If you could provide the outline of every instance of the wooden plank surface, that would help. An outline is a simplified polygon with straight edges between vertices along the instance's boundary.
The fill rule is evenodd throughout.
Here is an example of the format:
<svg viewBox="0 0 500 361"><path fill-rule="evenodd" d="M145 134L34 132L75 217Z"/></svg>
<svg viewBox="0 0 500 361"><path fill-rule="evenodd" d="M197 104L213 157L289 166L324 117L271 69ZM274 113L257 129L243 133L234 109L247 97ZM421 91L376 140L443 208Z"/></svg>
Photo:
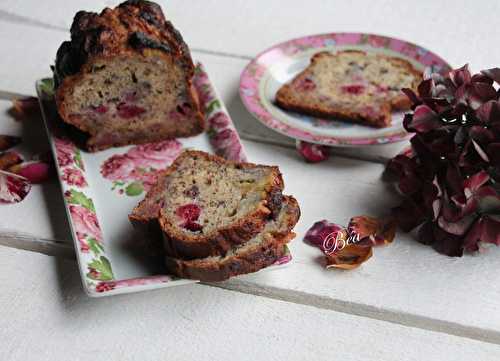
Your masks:
<svg viewBox="0 0 500 361"><path fill-rule="evenodd" d="M385 361L416 360L498 360L500 352L499 346L434 332L430 332L325 310L227 291L201 285L192 285L101 299L87 298L80 289L78 272L74 263L32 253L0 247L3 268L10 271L0 273L0 284L10 292L0 292L0 306L9 312L2 312L0 320L0 336L2 343L0 359L7 361L46 360L65 360L69 358L80 360L219 360L223 361L246 360L364 360Z"/></svg>

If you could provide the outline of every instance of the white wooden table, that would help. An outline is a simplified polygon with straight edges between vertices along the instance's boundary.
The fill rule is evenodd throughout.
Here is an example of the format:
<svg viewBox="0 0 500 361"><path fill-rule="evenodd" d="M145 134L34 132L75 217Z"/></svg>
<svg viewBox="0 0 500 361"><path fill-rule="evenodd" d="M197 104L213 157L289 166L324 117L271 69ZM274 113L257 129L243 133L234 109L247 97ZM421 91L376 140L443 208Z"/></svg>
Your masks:
<svg viewBox="0 0 500 361"><path fill-rule="evenodd" d="M458 67L469 61L474 70L500 65L500 49L497 45L499 1L422 1L409 3L401 1L321 1L277 0L257 1L174 0L161 2L167 15L181 31L197 59L203 61L243 136L260 138L281 146L244 141L251 161L278 164L284 174L287 192L298 197L303 215L296 229L298 236L291 246L295 261L284 269L240 277L217 286L193 285L94 300L84 296L69 242L69 234L57 181L35 187L24 202L0 208L0 360L153 360L157 359L180 360L287 360L500 360L500 248L484 254L455 259L442 256L401 233L390 247L375 250L375 256L359 269L348 272L324 270L317 262L319 251L302 243L302 236L314 221L325 218L342 224L355 214L381 215L398 200L379 178L383 168L379 159L394 155L404 144L388 145L366 150L343 151L326 162L314 165L305 164L290 147L291 141L273 133L257 123L243 108L237 92L240 72L252 56L275 43L303 35L336 31L356 31L373 32L407 39L431 49ZM68 37L68 28L77 9L98 10L116 2L88 0L50 2L3 0L0 4L0 93L34 94L34 80L47 75L59 44ZM18 133L30 140L25 152L35 153L48 147L40 122L17 123L5 112L11 103L0 100L0 133ZM8 235L23 232L25 240L12 240Z"/></svg>

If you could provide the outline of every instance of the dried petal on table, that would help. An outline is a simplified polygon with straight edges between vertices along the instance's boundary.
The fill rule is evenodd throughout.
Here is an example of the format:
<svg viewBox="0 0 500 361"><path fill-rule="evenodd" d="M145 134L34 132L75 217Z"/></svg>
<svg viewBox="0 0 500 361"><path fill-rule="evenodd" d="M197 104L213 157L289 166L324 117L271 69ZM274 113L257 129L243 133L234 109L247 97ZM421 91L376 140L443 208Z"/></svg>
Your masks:
<svg viewBox="0 0 500 361"><path fill-rule="evenodd" d="M22 162L23 160L22 156L17 152L13 151L7 151L9 152L0 153L0 170L6 170L11 167Z"/></svg>
<svg viewBox="0 0 500 361"><path fill-rule="evenodd" d="M392 243L395 237L396 231L396 222L392 219L380 219L368 216L357 216L350 219L348 227L348 232L351 237L359 237L359 242L369 244L374 246Z"/></svg>
<svg viewBox="0 0 500 361"><path fill-rule="evenodd" d="M328 247L328 240L334 240L339 232L344 232L345 228L337 224L330 222L326 220L322 220L315 223L307 232L304 238L304 240L313 245L318 247L325 252Z"/></svg>
<svg viewBox="0 0 500 361"><path fill-rule="evenodd" d="M16 116L20 117L24 117L39 113L40 110L39 105L38 98L34 97L25 97L23 98L17 98L12 101L13 105L13 109Z"/></svg>
<svg viewBox="0 0 500 361"><path fill-rule="evenodd" d="M51 168L49 164L44 162L38 161L31 161L27 162L24 162L13 166L9 168L9 172L11 172L26 178L33 184L37 184L41 183L45 181L49 178Z"/></svg>
<svg viewBox="0 0 500 361"><path fill-rule="evenodd" d="M17 145L21 142L21 138L16 136L4 135L0 135L0 151L4 151Z"/></svg>
<svg viewBox="0 0 500 361"><path fill-rule="evenodd" d="M0 171L0 203L10 204L19 202L23 200L29 192L31 188L31 185L27 179L23 177L4 171Z"/></svg>
<svg viewBox="0 0 500 361"><path fill-rule="evenodd" d="M296 146L298 151L303 157L307 162L313 163L317 163L325 160L329 158L330 150L328 146L319 145L302 141L297 141Z"/></svg>
<svg viewBox="0 0 500 361"><path fill-rule="evenodd" d="M350 244L345 247L331 254L326 255L326 261L327 263L326 268L336 268L348 270L353 269L359 267L363 263L367 261L372 256L373 252L371 246L365 246L357 244Z"/></svg>

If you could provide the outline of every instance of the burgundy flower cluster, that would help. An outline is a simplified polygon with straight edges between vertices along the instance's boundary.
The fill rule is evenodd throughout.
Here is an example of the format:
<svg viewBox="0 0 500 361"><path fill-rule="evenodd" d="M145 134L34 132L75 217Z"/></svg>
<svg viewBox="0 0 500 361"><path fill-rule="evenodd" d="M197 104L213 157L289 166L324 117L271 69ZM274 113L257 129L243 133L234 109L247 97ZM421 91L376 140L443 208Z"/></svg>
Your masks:
<svg viewBox="0 0 500 361"><path fill-rule="evenodd" d="M387 166L386 175L396 180L399 191L405 196L405 200L393 211L400 227L406 231L418 228L419 242L430 245L439 252L451 256L461 256L464 251L478 251L481 243L500 244L500 92L497 88L500 83L500 68L488 69L472 76L467 65L445 75L425 73L417 94L408 89L403 90L413 103L413 112L405 116L404 125L407 131L415 134L411 139L411 150L392 159Z"/></svg>

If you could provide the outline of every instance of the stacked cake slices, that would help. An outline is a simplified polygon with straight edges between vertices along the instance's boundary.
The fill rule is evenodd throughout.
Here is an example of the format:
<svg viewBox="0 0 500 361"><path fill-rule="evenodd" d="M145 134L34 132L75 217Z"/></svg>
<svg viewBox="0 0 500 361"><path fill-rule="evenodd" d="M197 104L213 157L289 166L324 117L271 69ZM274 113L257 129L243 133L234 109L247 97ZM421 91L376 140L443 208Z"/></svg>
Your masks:
<svg viewBox="0 0 500 361"><path fill-rule="evenodd" d="M133 211L129 218L135 226L146 227L151 231L162 234L168 271L178 276L206 281L220 281L236 275L253 272L273 264L285 254L286 250L285 244L295 237L292 231L300 216L299 206L293 197L281 195L284 185L278 167L231 162L219 157L198 151L184 151L164 173L142 201Z"/></svg>

